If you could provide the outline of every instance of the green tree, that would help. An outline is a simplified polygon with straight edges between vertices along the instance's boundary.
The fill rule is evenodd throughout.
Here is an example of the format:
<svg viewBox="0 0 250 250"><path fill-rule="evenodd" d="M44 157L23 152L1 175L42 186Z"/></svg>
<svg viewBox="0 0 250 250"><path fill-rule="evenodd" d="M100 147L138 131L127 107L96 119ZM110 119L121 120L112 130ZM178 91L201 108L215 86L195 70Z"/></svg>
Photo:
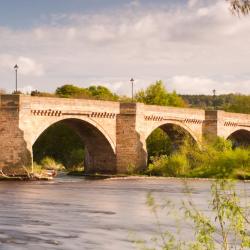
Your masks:
<svg viewBox="0 0 250 250"><path fill-rule="evenodd" d="M101 100L113 101L117 101L119 99L118 95L115 94L110 91L107 87L101 86L91 86L88 88L87 89L91 95L92 96L96 99Z"/></svg>
<svg viewBox="0 0 250 250"><path fill-rule="evenodd" d="M156 81L156 83L155 84L151 84L146 90L141 90L137 93L135 97L137 102L142 102L146 104L155 105L167 106L184 107L185 103L183 99L174 92L172 93L168 93L162 81Z"/></svg>
<svg viewBox="0 0 250 250"><path fill-rule="evenodd" d="M107 87L101 86L94 86L94 85L87 88L82 88L77 86L71 85L64 85L56 89L56 95L60 97L69 98L74 98L93 99L111 101L118 101L119 99L118 95L115 94L110 91Z"/></svg>
<svg viewBox="0 0 250 250"><path fill-rule="evenodd" d="M73 85L64 85L56 89L56 95L60 97L69 98L87 98L91 97L91 93L87 89L78 87Z"/></svg>
<svg viewBox="0 0 250 250"><path fill-rule="evenodd" d="M151 135L147 138L147 150L149 158L152 157L163 155L169 155L172 150L172 143L169 137L168 136L162 129L158 128L159 129L154 130Z"/></svg>
<svg viewBox="0 0 250 250"><path fill-rule="evenodd" d="M224 109L227 111L232 112L243 113L250 114L250 96L242 95L234 95L231 101Z"/></svg>
<svg viewBox="0 0 250 250"><path fill-rule="evenodd" d="M249 114L250 112L250 95L231 94L228 94L224 95L219 95L214 98L212 95L181 95L181 96L185 101L187 103L189 107L201 108L203 109L210 110L214 109L214 103L215 105L217 110L224 110L230 112L242 113L246 113Z"/></svg>

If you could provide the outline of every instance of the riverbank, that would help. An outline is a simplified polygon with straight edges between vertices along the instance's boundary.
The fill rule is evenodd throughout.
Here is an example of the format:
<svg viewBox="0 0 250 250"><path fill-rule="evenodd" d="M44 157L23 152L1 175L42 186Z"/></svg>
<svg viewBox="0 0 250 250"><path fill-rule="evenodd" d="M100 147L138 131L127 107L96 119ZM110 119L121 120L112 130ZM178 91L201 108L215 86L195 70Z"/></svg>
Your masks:
<svg viewBox="0 0 250 250"><path fill-rule="evenodd" d="M92 174L88 174L78 173L75 175L71 173L67 175L74 177L84 177L87 179L98 179L117 180L179 180L198 181L213 181L219 178L215 178L189 177L170 177L158 176L138 175L112 175ZM250 180L248 179L236 179L234 180L250 183Z"/></svg>
<svg viewBox="0 0 250 250"><path fill-rule="evenodd" d="M115 180L178 180L199 181L213 181L217 179L225 179L223 178L216 178L210 177L212 178L200 177L191 177L185 176L181 177L161 176L157 176L151 175L153 176L145 175L118 175L96 174L84 174L84 172L60 172L58 173L59 177L65 176L80 177L84 177L85 179L94 180L102 179ZM41 175L35 174L29 174L31 175L15 176L0 176L0 181L50 181L55 179L57 177L50 175L45 174ZM241 178L234 178L234 180L238 181L242 181L248 183L250 183L250 179L249 178L245 179ZM227 179L232 179L230 178L224 178Z"/></svg>
<svg viewBox="0 0 250 250"><path fill-rule="evenodd" d="M0 181L47 181L55 179L53 177L53 176L46 174L34 174L33 173L29 174L20 176L9 176L3 175L5 176L0 176Z"/></svg>

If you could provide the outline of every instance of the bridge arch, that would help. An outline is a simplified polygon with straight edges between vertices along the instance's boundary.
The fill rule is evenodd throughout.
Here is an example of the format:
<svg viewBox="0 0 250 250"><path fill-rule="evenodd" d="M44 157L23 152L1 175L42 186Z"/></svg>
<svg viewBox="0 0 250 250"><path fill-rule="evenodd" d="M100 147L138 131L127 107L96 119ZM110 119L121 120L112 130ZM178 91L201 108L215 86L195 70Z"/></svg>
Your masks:
<svg viewBox="0 0 250 250"><path fill-rule="evenodd" d="M164 120L164 121L155 124L151 127L150 127L146 134L146 139L151 135L153 131L154 131L158 128L160 128L164 131L169 133L168 128L172 127L170 126L178 128L184 132L185 132L197 143L201 142L200 141L199 138L186 124L182 123L183 122L169 120L169 121Z"/></svg>
<svg viewBox="0 0 250 250"><path fill-rule="evenodd" d="M85 146L85 172L90 173L116 173L116 159L115 144L111 137L104 129L99 123L88 117L82 117L72 116L70 117L62 117L51 120L46 120L44 124L42 121L33 135L32 142L32 147L34 147L39 138L43 136L53 125L60 124L64 124L76 133L80 138L83 142Z"/></svg>
<svg viewBox="0 0 250 250"><path fill-rule="evenodd" d="M232 141L234 146L250 146L250 130L244 129L237 129L228 136L227 139Z"/></svg>
<svg viewBox="0 0 250 250"><path fill-rule="evenodd" d="M162 121L162 122L155 124L150 128L146 134L146 145L148 156L152 156L150 151L149 144L150 136L154 134L153 133L159 129L161 129L167 136L173 145L171 146L172 150L173 151L177 150L183 143L186 137L187 139L191 141L191 143L195 144L199 144L199 139L191 129L183 123L176 121Z"/></svg>

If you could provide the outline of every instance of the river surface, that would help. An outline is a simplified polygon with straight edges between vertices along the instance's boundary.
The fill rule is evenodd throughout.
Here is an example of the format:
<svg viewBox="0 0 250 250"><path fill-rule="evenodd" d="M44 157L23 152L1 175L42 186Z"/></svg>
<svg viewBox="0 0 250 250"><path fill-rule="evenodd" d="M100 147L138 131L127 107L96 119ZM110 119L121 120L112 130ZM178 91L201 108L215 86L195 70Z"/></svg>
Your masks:
<svg viewBox="0 0 250 250"><path fill-rule="evenodd" d="M0 249L8 250L21 249L30 250L51 249L80 250L78 249L95 250L130 250L134 249L133 239L148 239L153 236L156 229L155 224L155 219L146 204L146 196L150 191L159 203L166 199L170 199L176 204L187 197L185 186L181 180L167 179L160 179L120 180L116 179L94 180L89 180L79 177L59 177L52 181L46 182L0 182ZM188 181L188 186L191 190L192 201L202 210L209 213L208 200L210 196L210 181ZM176 220L163 213L159 215L164 228L172 229L176 228ZM182 228L189 238L191 227L188 223L183 223ZM239 184L244 187L248 197L250 193L250 184Z"/></svg>

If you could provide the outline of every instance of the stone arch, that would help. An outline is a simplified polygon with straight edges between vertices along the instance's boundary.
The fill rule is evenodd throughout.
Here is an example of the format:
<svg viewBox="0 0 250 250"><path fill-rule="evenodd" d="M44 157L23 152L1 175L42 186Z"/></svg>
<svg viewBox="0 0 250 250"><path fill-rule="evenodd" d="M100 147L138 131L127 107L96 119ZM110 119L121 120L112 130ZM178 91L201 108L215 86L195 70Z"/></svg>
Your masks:
<svg viewBox="0 0 250 250"><path fill-rule="evenodd" d="M227 138L227 139L232 141L234 145L234 146L238 147L236 146L250 146L250 131L246 129L239 129L235 131L230 134Z"/></svg>
<svg viewBox="0 0 250 250"><path fill-rule="evenodd" d="M101 132L110 144L115 154L116 148L116 146L114 141L109 134L103 127L102 125L93 119L90 118L86 116L82 117L76 116L70 116L68 117L53 117L53 119L48 119L47 116L44 120L40 121L39 120L37 124L33 124L35 125L36 129L32 134L32 139L31 144L33 145L39 136L48 128L52 125L58 122L65 120L73 119L81 121L91 125Z"/></svg>
<svg viewBox="0 0 250 250"><path fill-rule="evenodd" d="M166 129L166 126L171 125L173 125L182 129L182 130L187 132L187 134L191 136L191 137L195 142L199 144L200 142L199 136L194 133L190 128L183 123L181 122L176 121L172 121L168 120L170 121L164 121L160 123L155 124L147 131L146 136L145 138L147 139L155 129L160 128L164 130L166 132L164 129L164 126Z"/></svg>
<svg viewBox="0 0 250 250"><path fill-rule="evenodd" d="M102 126L93 120L87 117L82 118L76 117L65 117L63 118L59 118L43 123L38 127L36 132L33 136L32 145L34 145L37 139L44 134L44 132L52 126L52 125L62 123L68 126L77 133L79 137L83 140L87 152L85 162L85 172L90 173L116 173L116 158L115 145L111 138L108 134L102 127Z"/></svg>
<svg viewBox="0 0 250 250"><path fill-rule="evenodd" d="M160 123L152 125L145 138L146 150L148 154L147 141L147 140L152 133L157 129L159 129L159 128L165 132L173 143L175 147L172 147L172 150L177 150L182 144L183 146L184 139L187 136L193 144L198 144L199 146L199 141L197 135L196 137L192 130L185 125L180 122L170 121L165 121Z"/></svg>

